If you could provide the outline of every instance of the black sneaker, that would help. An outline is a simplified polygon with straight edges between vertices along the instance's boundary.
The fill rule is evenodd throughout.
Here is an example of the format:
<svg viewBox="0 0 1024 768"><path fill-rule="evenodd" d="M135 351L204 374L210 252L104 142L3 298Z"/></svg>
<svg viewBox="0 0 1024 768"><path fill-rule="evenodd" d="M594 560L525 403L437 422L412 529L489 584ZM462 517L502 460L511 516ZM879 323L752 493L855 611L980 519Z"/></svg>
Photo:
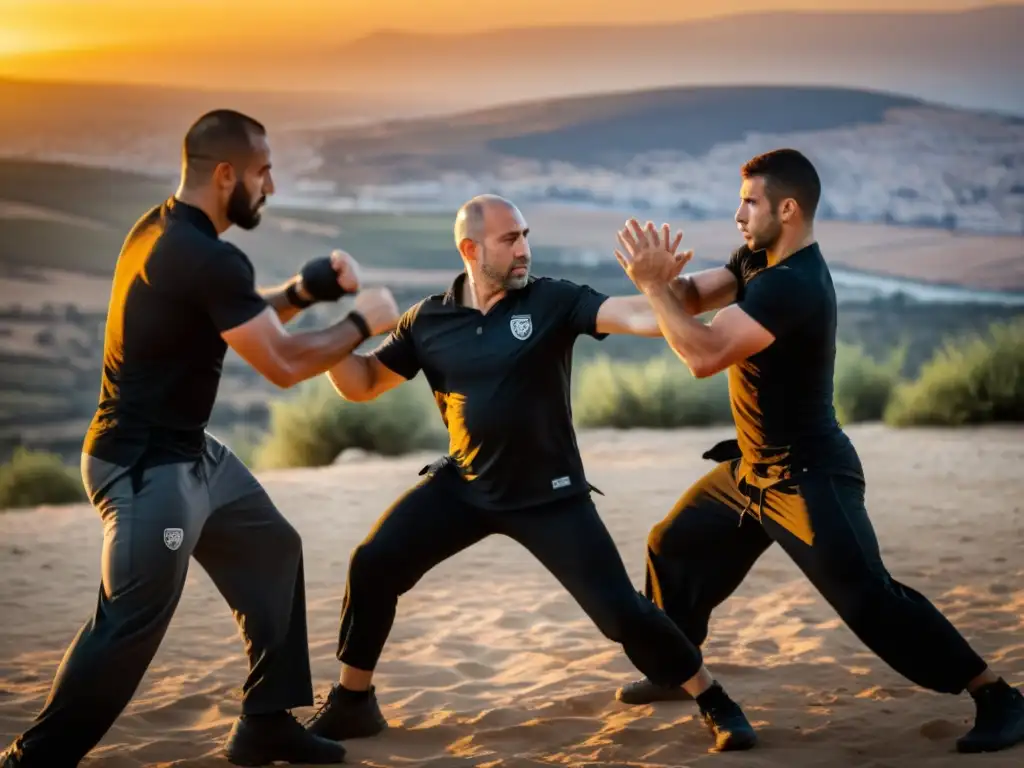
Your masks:
<svg viewBox="0 0 1024 768"><path fill-rule="evenodd" d="M276 762L297 763L313 765L335 765L344 763L346 752L343 746L335 741L322 738L310 733L288 712L260 715L244 715L236 721L227 740L225 752L228 762L240 766L265 766Z"/></svg>
<svg viewBox="0 0 1024 768"><path fill-rule="evenodd" d="M1009 748L1024 741L1024 696L1021 691L1011 686L1001 678L996 682L983 686L972 694L976 705L976 717L974 727L956 742L957 751L965 753L993 752Z"/></svg>
<svg viewBox="0 0 1024 768"><path fill-rule="evenodd" d="M701 717L705 725L715 737L715 746L712 751L719 752L745 750L753 748L757 742L756 733L738 704L731 699L717 682L696 698Z"/></svg>
<svg viewBox="0 0 1024 768"><path fill-rule="evenodd" d="M306 723L307 730L312 734L337 741L369 737L379 734L387 728L388 724L379 707L373 685L366 691L350 691L335 683L320 708Z"/></svg>
<svg viewBox="0 0 1024 768"><path fill-rule="evenodd" d="M647 704L660 701L692 701L693 697L681 687L667 687L658 685L645 678L621 686L616 693L617 700L630 705Z"/></svg>

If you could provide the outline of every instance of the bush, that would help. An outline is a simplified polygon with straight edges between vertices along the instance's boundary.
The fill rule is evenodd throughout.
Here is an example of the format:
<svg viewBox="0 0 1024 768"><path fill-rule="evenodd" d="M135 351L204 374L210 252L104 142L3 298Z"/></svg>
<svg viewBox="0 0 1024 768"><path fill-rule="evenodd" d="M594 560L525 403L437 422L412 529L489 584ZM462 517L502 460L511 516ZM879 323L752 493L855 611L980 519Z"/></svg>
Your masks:
<svg viewBox="0 0 1024 768"><path fill-rule="evenodd" d="M730 424L732 419L729 403L727 379L724 372L705 379L695 379L675 354L664 354L642 362L616 362L605 355L599 355L581 366L578 375L578 385L574 399L575 424L580 427L649 428L669 428Z"/></svg>
<svg viewBox="0 0 1024 768"><path fill-rule="evenodd" d="M271 403L269 431L252 453L253 466L258 469L323 466L332 463L341 452L349 448L358 448L385 456L394 456L421 449L438 448L446 445L446 437L437 408L424 380L420 379L404 384L372 401L362 403L345 401L335 392L326 376L320 376L299 386L296 396Z"/></svg>
<svg viewBox="0 0 1024 768"><path fill-rule="evenodd" d="M868 356L861 347L840 343L837 347L834 382L834 402L837 416L841 424L870 421L881 421L895 389L901 381L901 371L905 362L906 347L896 348L886 361L880 362Z"/></svg>
<svg viewBox="0 0 1024 768"><path fill-rule="evenodd" d="M951 426L1000 422L1024 422L1024 318L1012 322L992 324L987 335L965 335L949 341L923 366L917 379L898 386L885 414L885 422L895 426Z"/></svg>
<svg viewBox="0 0 1024 768"><path fill-rule="evenodd" d="M23 508L46 504L66 504L84 501L86 496L80 474L64 465L58 455L44 451L35 451L20 447L14 450L11 462L0 466L0 509Z"/></svg>

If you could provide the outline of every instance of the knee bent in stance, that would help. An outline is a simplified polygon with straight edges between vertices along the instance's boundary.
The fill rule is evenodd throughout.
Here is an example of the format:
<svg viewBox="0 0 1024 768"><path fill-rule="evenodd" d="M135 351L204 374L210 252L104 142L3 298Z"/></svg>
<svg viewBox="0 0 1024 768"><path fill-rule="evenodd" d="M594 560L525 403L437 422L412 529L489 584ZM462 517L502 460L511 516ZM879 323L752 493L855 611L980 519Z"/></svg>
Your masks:
<svg viewBox="0 0 1024 768"><path fill-rule="evenodd" d="M371 540L358 545L351 553L348 573L349 591L354 595L363 595L370 591L374 596L382 597L387 596L397 598L412 588L418 580L418 575L410 576L402 565L403 561L401 555L390 551Z"/></svg>

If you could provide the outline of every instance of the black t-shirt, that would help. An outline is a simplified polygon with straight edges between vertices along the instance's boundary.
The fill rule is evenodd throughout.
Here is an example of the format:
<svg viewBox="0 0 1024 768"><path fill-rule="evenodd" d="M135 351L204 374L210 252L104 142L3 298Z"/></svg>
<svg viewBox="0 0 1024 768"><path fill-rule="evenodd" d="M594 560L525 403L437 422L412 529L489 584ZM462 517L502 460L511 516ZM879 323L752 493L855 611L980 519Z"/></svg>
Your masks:
<svg viewBox="0 0 1024 768"><path fill-rule="evenodd" d="M463 272L447 292L428 297L408 310L374 353L382 364L409 380L422 370L433 391L449 435L449 451L462 482L458 484L468 502L491 509L523 508L589 491L572 422L570 383L573 345L580 334L605 338L595 330L598 311L607 296L592 289L562 279L534 278L522 289L510 291L485 314L460 303Z"/></svg>
<svg viewBox="0 0 1024 768"><path fill-rule="evenodd" d="M269 306L256 290L253 266L245 254L233 245L221 240L207 214L172 197L143 216L128 234L116 264L106 322L101 387L98 406L87 433L83 451L115 464L130 465L144 453L166 460L189 459L202 455L205 432L217 393L227 344L219 334L255 317Z"/></svg>
<svg viewBox="0 0 1024 768"><path fill-rule="evenodd" d="M752 252L746 245L734 252L727 265L739 282L736 305L776 337L770 347L727 369L731 404L737 428L737 438L745 459L753 464L786 465L793 458L809 465L858 465L851 445L837 422L833 401L833 381L836 347L837 301L830 273L816 242L798 251L769 269L765 251Z"/></svg>

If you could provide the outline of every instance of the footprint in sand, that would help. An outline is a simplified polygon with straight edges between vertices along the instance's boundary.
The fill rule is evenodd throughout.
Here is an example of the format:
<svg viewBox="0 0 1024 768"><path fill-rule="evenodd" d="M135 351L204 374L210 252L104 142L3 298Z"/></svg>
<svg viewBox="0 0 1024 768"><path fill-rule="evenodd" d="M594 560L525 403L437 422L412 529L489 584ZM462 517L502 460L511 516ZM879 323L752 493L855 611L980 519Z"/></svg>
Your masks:
<svg viewBox="0 0 1024 768"><path fill-rule="evenodd" d="M494 675L495 671L491 668L483 664L473 661L465 661L456 664L455 669L464 676L474 679L482 679L490 677Z"/></svg>
<svg viewBox="0 0 1024 768"><path fill-rule="evenodd" d="M942 719L937 719L925 723L921 726L920 731L921 735L932 741L945 741L960 735L962 731L962 728L948 720Z"/></svg>
<svg viewBox="0 0 1024 768"><path fill-rule="evenodd" d="M767 639L759 639L747 643L747 647L759 653L772 654L777 654L779 651L778 643L773 640Z"/></svg>

